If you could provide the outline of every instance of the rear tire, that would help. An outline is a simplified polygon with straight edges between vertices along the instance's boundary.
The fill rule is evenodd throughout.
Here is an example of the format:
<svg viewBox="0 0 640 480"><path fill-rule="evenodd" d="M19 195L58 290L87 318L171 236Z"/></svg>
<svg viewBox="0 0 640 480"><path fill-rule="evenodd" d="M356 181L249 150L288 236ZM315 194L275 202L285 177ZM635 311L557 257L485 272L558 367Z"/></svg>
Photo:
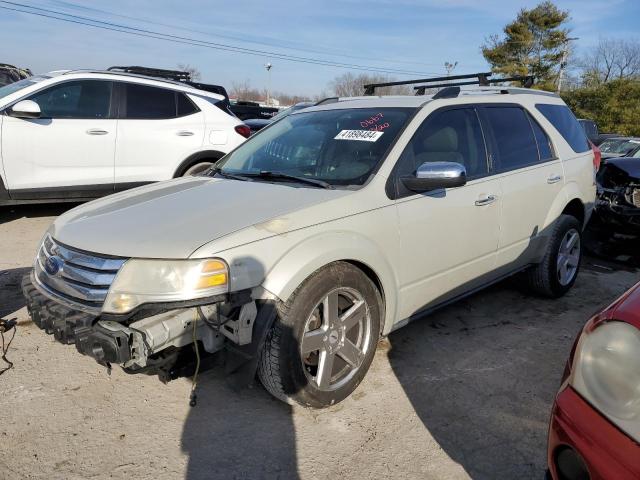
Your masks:
<svg viewBox="0 0 640 480"><path fill-rule="evenodd" d="M183 173L182 177L198 175L209 169L213 164L213 162L200 162L195 164L190 167Z"/></svg>
<svg viewBox="0 0 640 480"><path fill-rule="evenodd" d="M576 218L570 215L562 214L557 220L544 257L540 263L532 267L524 273L524 279L529 290L537 294L551 298L558 298L567 293L573 286L578 276L582 254L582 226Z"/></svg>
<svg viewBox="0 0 640 480"><path fill-rule="evenodd" d="M315 272L301 284L286 302L278 304L278 317L267 336L258 365L258 375L265 388L278 399L290 404L296 403L313 408L324 408L340 402L352 393L362 381L372 362L379 337L382 306L381 296L373 282L360 270L347 262L336 262Z"/></svg>

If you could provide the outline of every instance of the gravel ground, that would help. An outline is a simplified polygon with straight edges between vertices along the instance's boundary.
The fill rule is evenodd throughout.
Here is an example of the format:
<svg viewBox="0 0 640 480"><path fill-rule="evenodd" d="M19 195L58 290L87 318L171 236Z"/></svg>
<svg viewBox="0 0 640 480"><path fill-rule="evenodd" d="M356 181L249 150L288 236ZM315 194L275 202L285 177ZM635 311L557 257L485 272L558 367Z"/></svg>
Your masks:
<svg viewBox="0 0 640 480"><path fill-rule="evenodd" d="M575 287L565 298L554 301L528 297L506 281L401 329L380 343L373 366L359 389L345 402L322 412L287 406L271 398L260 385L238 391L230 387L220 371L214 370L201 374L198 406L188 407L190 383L186 378L163 385L155 377L129 376L115 367L110 377L93 359L79 355L73 346L60 345L30 322L19 289L20 278L29 268L38 242L50 222L68 207L42 206L0 209L0 317L17 317L20 325L8 356L16 366L0 377L0 477L58 479L103 478L209 478L236 479L397 478L448 479L542 478L545 467L547 422L554 395L574 337L588 317L640 279L627 252L621 256L625 263L588 257Z"/></svg>

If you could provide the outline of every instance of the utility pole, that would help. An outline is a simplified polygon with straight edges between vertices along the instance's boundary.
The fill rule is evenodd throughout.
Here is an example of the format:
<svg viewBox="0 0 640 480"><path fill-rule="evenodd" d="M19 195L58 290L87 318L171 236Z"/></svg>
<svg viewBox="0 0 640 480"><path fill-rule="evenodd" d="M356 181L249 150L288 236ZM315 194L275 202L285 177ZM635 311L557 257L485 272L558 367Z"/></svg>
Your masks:
<svg viewBox="0 0 640 480"><path fill-rule="evenodd" d="M569 50L569 42L571 41L580 40L576 37L570 37L564 42L564 46L562 58L559 71L557 87L557 93L560 93L562 86L563 78L568 58Z"/></svg>
<svg viewBox="0 0 640 480"><path fill-rule="evenodd" d="M266 68L268 76L267 93L267 97L266 102L268 107L270 104L270 99L271 79L271 72L272 64L268 63L263 66Z"/></svg>
<svg viewBox="0 0 640 480"><path fill-rule="evenodd" d="M447 72L447 75L445 76L449 77L458 64L458 62L456 61L452 63L447 61L444 64L444 66Z"/></svg>

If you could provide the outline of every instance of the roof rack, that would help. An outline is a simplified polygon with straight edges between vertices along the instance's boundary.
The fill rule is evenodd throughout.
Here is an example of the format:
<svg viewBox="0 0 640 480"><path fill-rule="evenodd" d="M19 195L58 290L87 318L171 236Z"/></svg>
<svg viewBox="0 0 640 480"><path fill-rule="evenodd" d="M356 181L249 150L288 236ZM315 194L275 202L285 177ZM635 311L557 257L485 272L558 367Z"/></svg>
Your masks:
<svg viewBox="0 0 640 480"><path fill-rule="evenodd" d="M415 87L416 95L424 95L427 89L435 88L456 87L467 85L473 85L488 86L495 83L517 81L521 81L526 88L533 86L534 76L518 76L503 78L489 79L494 74L491 72L481 72L479 73L422 79L390 82L371 84L364 85L365 95L374 95L375 89L380 87L422 84ZM459 82L452 82L455 80L465 80L468 79L474 79L474 80Z"/></svg>
<svg viewBox="0 0 640 480"><path fill-rule="evenodd" d="M137 66L112 66L107 69L107 71L129 73L146 76L163 78L175 81L186 82L191 81L191 73L184 71L170 70Z"/></svg>

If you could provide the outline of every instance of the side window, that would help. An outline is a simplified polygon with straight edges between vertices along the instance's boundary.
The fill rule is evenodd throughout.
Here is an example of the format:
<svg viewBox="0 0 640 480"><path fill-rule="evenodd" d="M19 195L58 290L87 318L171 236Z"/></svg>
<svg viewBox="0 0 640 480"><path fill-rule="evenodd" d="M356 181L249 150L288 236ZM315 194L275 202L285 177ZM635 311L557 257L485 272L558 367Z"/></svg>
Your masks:
<svg viewBox="0 0 640 480"><path fill-rule="evenodd" d="M555 154L551 143L549 138L546 133L542 128L532 116L528 115L537 142L540 161L543 162L551 160L555 158Z"/></svg>
<svg viewBox="0 0 640 480"><path fill-rule="evenodd" d="M576 153L588 152L591 148L584 130L567 105L540 104L536 104L536 107L556 129L567 142Z"/></svg>
<svg viewBox="0 0 640 480"><path fill-rule="evenodd" d="M468 180L488 175L488 165L483 135L475 109L471 108L462 108L435 112L430 115L418 129L401 156L396 172L398 176L412 175L424 162L432 162L443 161L460 163L466 167Z"/></svg>
<svg viewBox="0 0 640 480"><path fill-rule="evenodd" d="M515 106L485 107L486 118L492 131L496 150L494 155L498 173L517 169L539 163L538 149L532 128L526 113L522 108Z"/></svg>
<svg viewBox="0 0 640 480"><path fill-rule="evenodd" d="M33 95L28 99L34 101L40 106L42 118L63 119L102 119L109 118L111 98L113 83L99 80L83 80L77 81L62 82Z"/></svg>
<svg viewBox="0 0 640 480"><path fill-rule="evenodd" d="M129 83L124 83L124 111L120 116L127 119L167 119L176 117L176 100L174 91L162 88Z"/></svg>
<svg viewBox="0 0 640 480"><path fill-rule="evenodd" d="M177 110L177 116L181 117L190 115L199 111L199 109L186 95L182 93L176 92Z"/></svg>

